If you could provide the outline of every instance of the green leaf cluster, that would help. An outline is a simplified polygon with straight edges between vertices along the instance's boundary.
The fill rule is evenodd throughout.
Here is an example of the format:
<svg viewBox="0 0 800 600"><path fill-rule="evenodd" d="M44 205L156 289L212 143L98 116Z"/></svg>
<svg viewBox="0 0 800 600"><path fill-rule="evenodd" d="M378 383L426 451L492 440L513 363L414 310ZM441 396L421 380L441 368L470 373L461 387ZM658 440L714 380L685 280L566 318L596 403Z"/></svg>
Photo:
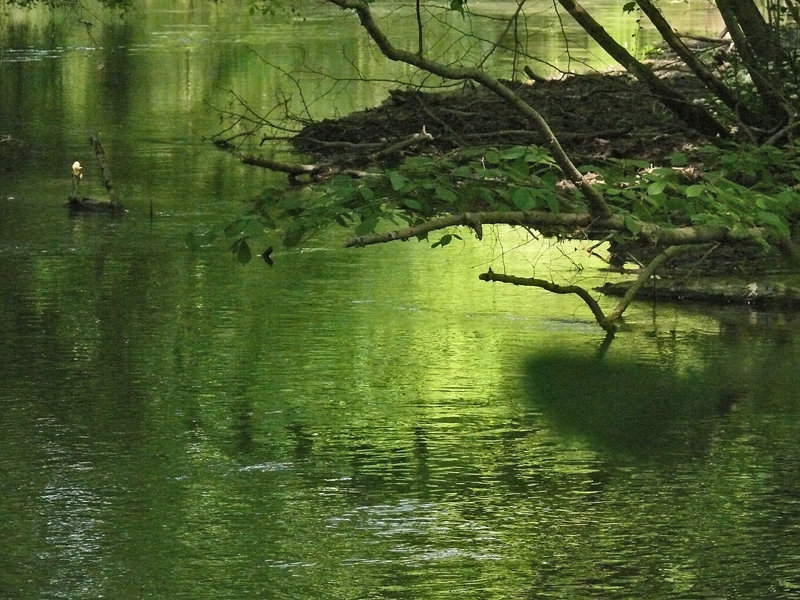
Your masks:
<svg viewBox="0 0 800 600"><path fill-rule="evenodd" d="M249 214L227 228L226 236L233 240L230 250L238 262L247 262L252 257L247 240L267 233L281 236L286 248L301 244L316 233L336 224L359 236L408 224L413 225L442 214L483 211L559 211L582 212L588 210L579 190L564 184L564 176L546 150L537 146L516 146L505 148L473 148L441 156L416 156L388 169L371 171L360 177L340 174L323 183L299 187L266 189ZM701 148L670 155L662 166L654 167L642 160L605 160L601 166L585 165L580 170L591 174L613 210L623 216L627 231L616 234L619 239L634 238L641 233L643 222L663 226L716 225L734 230L758 226L774 231L770 238L789 235L793 224L800 220L800 147L774 148L734 146ZM443 248L459 237L447 232L431 245ZM191 244L205 243L206 237L194 234Z"/></svg>
<svg viewBox="0 0 800 600"><path fill-rule="evenodd" d="M557 186L561 175L553 160L545 150L536 146L517 146L503 149L472 149L442 157L413 157L390 169L371 172L358 179L346 174L336 175L323 184L313 186L267 189L257 201L250 215L227 229L229 237L234 231L237 242L229 249L241 262L248 256L244 248L250 233L244 232L247 228L273 231L281 235L285 247L297 246L319 231L335 223L361 237L382 228L416 223L436 215L471 210L559 210L561 201ZM434 247L445 246L458 237L450 234L433 243Z"/></svg>
<svg viewBox="0 0 800 600"><path fill-rule="evenodd" d="M782 236L789 236L792 223L800 216L800 162L796 148L788 148L735 146L724 148L709 145L690 154L680 152L672 154L663 167L652 167L641 161L617 161L604 171L603 192L618 209L629 214L626 225L633 236L639 233L637 222L644 221L677 226L701 224L723 226L733 230L757 226L771 229Z"/></svg>
<svg viewBox="0 0 800 600"><path fill-rule="evenodd" d="M385 173L385 180L375 180L376 192L400 208L423 216L471 210L558 210L559 200L557 185L561 175L553 160L545 150L536 146L515 146L509 148L470 149L439 158L427 157L414 157Z"/></svg>

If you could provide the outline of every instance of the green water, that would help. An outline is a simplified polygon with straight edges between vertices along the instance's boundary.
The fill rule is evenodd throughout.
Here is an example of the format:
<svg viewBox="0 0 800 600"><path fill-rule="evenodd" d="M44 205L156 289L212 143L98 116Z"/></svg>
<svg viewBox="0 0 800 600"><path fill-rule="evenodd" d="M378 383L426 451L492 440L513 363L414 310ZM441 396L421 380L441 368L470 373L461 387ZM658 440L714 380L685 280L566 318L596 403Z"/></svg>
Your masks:
<svg viewBox="0 0 800 600"><path fill-rule="evenodd" d="M586 308L574 299L477 281L486 266L518 272L534 265L538 276L573 277L565 251L505 229L434 252L418 242L355 250L341 249L344 232L335 231L298 249L275 251L275 266L235 264L222 243L192 250L183 243L188 230L223 225L243 212L263 187L282 179L240 165L202 140L218 126L212 104L224 103L228 87L269 102L285 82L252 51L284 65L301 64L301 42L330 69L339 69L343 47L367 48L353 30L340 26L337 11L322 11L309 20L250 19L240 7L203 3L154 2L125 22L106 14L89 36L70 16L40 14L3 21L0 63L0 131L24 142L2 156L0 175L0 562L0 599L493 598L792 598L800 594L800 402L797 379L800 321L791 315L639 303L631 308L626 328L608 348ZM85 137L87 126L99 128L128 215L69 217L63 205L76 157L86 165L86 192L102 193ZM319 112L331 114L381 101L383 90L357 86L318 103ZM602 281L606 275L589 262L579 279Z"/></svg>

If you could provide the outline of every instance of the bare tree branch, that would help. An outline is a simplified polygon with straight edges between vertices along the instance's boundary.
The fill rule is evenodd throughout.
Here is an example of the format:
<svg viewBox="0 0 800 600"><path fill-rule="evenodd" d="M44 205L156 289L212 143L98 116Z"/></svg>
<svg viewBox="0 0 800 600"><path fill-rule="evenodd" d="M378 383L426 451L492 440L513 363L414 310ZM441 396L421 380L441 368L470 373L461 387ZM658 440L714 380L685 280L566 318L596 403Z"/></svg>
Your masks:
<svg viewBox="0 0 800 600"><path fill-rule="evenodd" d="M544 279L532 278L526 278L510 275L496 273L489 269L489 271L480 275L479 279L483 281L506 283L523 286L538 287L550 292L558 294L574 294L580 297L587 305L593 313L598 324L605 330L610 333L614 333L617 328L616 324L607 318L599 304L586 289L576 285L563 286Z"/></svg>
<svg viewBox="0 0 800 600"><path fill-rule="evenodd" d="M740 117L743 122L750 125L759 123L759 117L730 90L708 67L681 39L664 17L660 10L649 0L636 0L638 5L653 24L670 47L702 82L721 100L736 114Z"/></svg>
<svg viewBox="0 0 800 600"><path fill-rule="evenodd" d="M421 11L421 0L416 0L415 12L416 16L418 33L418 53L421 57L424 52L423 24L422 20Z"/></svg>
<svg viewBox="0 0 800 600"><path fill-rule="evenodd" d="M373 154L373 158L378 158L397 153L409 147L429 142L434 140L434 138L426 129L423 125L421 132L415 133L408 137L382 149Z"/></svg>
<svg viewBox="0 0 800 600"><path fill-rule="evenodd" d="M245 155L241 157L242 164L257 166L275 171L286 173L293 179L298 176L307 175L313 178L318 177L328 166L322 165L295 163L280 161L264 157L252 155Z"/></svg>
<svg viewBox="0 0 800 600"><path fill-rule="evenodd" d="M307 175L313 180L319 180L338 173L345 173L355 177L364 177L366 172L358 170L346 169L334 164L310 164L281 161L262 156L240 154L225 141L217 140L217 145L229 149L240 157L242 163L260 167L288 174L293 182L297 176ZM389 142L378 146L370 158L377 159L401 152L408 148L433 141L433 137L423 126L422 130L398 141ZM369 148L376 147L374 144L364 145L349 144L347 147ZM345 144L340 141L339 145Z"/></svg>
<svg viewBox="0 0 800 600"><path fill-rule="evenodd" d="M607 316L608 320L613 323L619 319L645 283L647 283L660 265L677 255L694 246L670 246L651 260L651 261L640 273L636 280L628 289L618 304Z"/></svg>
<svg viewBox="0 0 800 600"><path fill-rule="evenodd" d="M567 178L575 184L584 194L588 200L593 216L600 218L608 216L611 212L601 193L586 180L569 158L551 129L542 116L509 88L497 79L490 76L481 69L446 65L431 60L412 52L395 47L375 21L367 3L363 0L327 0L341 8L355 11L363 27L387 58L414 66L441 77L453 80L471 80L482 85L506 101L509 106L521 114L539 131L557 163Z"/></svg>
<svg viewBox="0 0 800 600"><path fill-rule="evenodd" d="M497 40L493 43L490 49L485 52L483 56L476 65L476 67L481 68L486 62L496 51L500 46L501 48L503 38L507 35L512 26L515 25L525 4L526 0L519 0L517 7L513 15L509 18L503 31L497 36ZM516 59L516 51L515 53L515 61Z"/></svg>
<svg viewBox="0 0 800 600"><path fill-rule="evenodd" d="M541 288L553 293L562 294L574 294L580 297L591 310L598 324L608 333L613 334L617 329L617 323L640 289L652 276L658 267L671 258L687 249L683 247L673 246L667 248L653 259L641 272L634 283L630 286L623 297L612 311L607 314L603 311L599 304L585 288L575 285L563 286L547 280L535 278L528 278L496 273L491 270L478 276L480 280Z"/></svg>

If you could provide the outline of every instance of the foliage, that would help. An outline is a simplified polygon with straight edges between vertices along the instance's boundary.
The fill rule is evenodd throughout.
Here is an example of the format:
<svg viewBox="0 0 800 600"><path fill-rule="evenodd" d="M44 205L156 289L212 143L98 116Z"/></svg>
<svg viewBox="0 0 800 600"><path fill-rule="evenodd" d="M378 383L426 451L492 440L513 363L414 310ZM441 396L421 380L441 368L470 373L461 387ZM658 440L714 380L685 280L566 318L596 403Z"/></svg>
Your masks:
<svg viewBox="0 0 800 600"><path fill-rule="evenodd" d="M665 166L655 168L638 161L617 161L604 172L603 190L615 206L633 217L626 221L630 234L637 235L640 221L666 223L677 226L690 225L718 225L733 229L759 226L773 229L782 235L789 236L791 224L800 216L800 170L799 145L791 148L736 146L727 147L707 146L690 153L677 152L671 155Z"/></svg>
<svg viewBox="0 0 800 600"><path fill-rule="evenodd" d="M410 158L398 167L389 170L370 182L374 193L415 214L426 217L445 212L455 213L470 210L528 210L548 208L557 210L559 200L556 186L560 178L560 172L547 152L541 148L517 146L500 150L494 148L464 150L442 159L423 157Z"/></svg>
<svg viewBox="0 0 800 600"><path fill-rule="evenodd" d="M319 185L298 190L267 190L250 216L266 229L280 230L285 245L294 246L332 222L351 229L359 236L371 233L388 223L416 224L438 215L478 211L498 211L591 212L596 215L603 214L592 201L595 191L586 188L562 157L557 164L543 148L517 146L508 148L463 149L443 157L418 156L383 171L373 171L358 179L342 173ZM600 166L586 166L580 171L591 174L591 180L617 215L624 215L626 230L615 235L636 237L645 222L661 226L716 225L732 229L764 226L787 236L797 212L797 146L787 149L732 146L728 148L705 148L689 153L675 153L665 165L655 167L636 161L606 161ZM719 60L730 60L731 68L721 70L724 85L735 89L741 101L756 101L762 89L747 82L755 66L732 53ZM251 11L268 12L287 5L283 1L250 0ZM373 29L371 33L388 57L417 64L418 59L409 55L391 55L392 50ZM241 232L231 250L240 259L248 255L242 249L252 233ZM442 6L463 13L467 10L466 0L454 0ZM626 13L645 8L647 2L626 2L622 8ZM735 121L729 105L719 105L714 113ZM791 64L779 64L770 77L792 72ZM748 13L738 8L730 14L748 26ZM453 235L448 233L432 245L441 247L452 241ZM422 58L421 68L437 72L438 66ZM568 2L560 2L567 9L576 7ZM580 22L585 29L593 24ZM345 3L332 2L345 9Z"/></svg>
<svg viewBox="0 0 800 600"><path fill-rule="evenodd" d="M715 54L700 55L685 44L652 0L625 2L623 11L649 20L684 67L704 86L711 102L692 102L698 91L685 92L634 56L575 0L556 0L585 32L688 126L718 143L739 137L761 145L702 148L673 153L663 165L653 166L640 161L600 159L602 165L577 167L543 116L515 90L483 69L488 57L503 45L500 39L473 64L470 51L454 58L430 55L424 39L427 32L421 0L403 5L418 23L415 53L396 44L370 12L374 0L327 0L332 4L358 16L360 24L384 56L446 81L468 81L492 92L548 142L547 150L533 146L465 149L440 157L416 156L398 165L363 174L333 176L320 185L265 194L249 218L261 228L281 231L284 245L293 246L334 222L357 234L346 245L365 245L443 232L432 247L443 247L459 237L447 228L469 226L480 239L486 224L509 224L538 229L543 235L617 242L623 250L628 242L641 241L654 252L615 308L607 315L587 290L578 286L561 286L547 280L494 273L491 269L479 276L481 280L533 286L557 293L577 294L585 301L602 327L612 334L627 306L660 265L693 248L712 243L775 244L794 257L791 233L800 217L798 146L793 143L797 114L796 57L782 48L777 22L767 23L754 0L720 0L715 4L733 40L728 51L735 68L716 72L709 66ZM236 228L230 250L241 264L251 259L248 226ZM293 174L309 174L309 170L266 160L264 165ZM515 41L524 0L508 21L502 37L513 29ZM312 177L325 179L339 167L312 165ZM443 9L466 13L466 0L436 4ZM457 34L474 42L479 37L456 29ZM226 142L256 133L252 130L231 136ZM394 225L394 231L380 232L387 221ZM522 67L528 78L538 79L530 69ZM789 144L785 151L774 146L779 143ZM269 264L269 248L263 256Z"/></svg>
<svg viewBox="0 0 800 600"><path fill-rule="evenodd" d="M334 177L323 186L294 189L268 189L257 203L251 217L261 223L265 229L281 229L285 246L294 246L321 229L334 223L353 230L356 235L365 235L384 225L414 224L438 214L480 210L558 210L564 196L557 188L561 176L549 155L542 148L517 146L505 149L466 150L442 158L414 157L391 169L372 172L362 179L342 174ZM444 246L454 239L453 234L448 234L433 245Z"/></svg>
<svg viewBox="0 0 800 600"><path fill-rule="evenodd" d="M587 208L544 149L537 146L516 146L503 149L491 148L462 150L443 157L414 156L394 167L358 178L340 173L322 185L267 189L249 214L227 228L226 236L235 240L229 249L242 264L252 257L247 241L278 233L286 247L296 246L321 230L338 223L360 237L383 228L418 224L437 215L481 211L520 211L579 212ZM627 231L616 233L617 240L636 239L644 222L669 226L718 225L734 230L761 226L789 236L791 225L800 218L800 143L788 148L731 145L727 147L709 146L672 154L663 166L656 167L639 160L608 160L603 166L585 165L580 170L590 174L617 214L624 215ZM432 243L432 247L443 247L460 237L449 231Z"/></svg>
<svg viewBox="0 0 800 600"><path fill-rule="evenodd" d="M763 112L768 107L763 103L762 95L754 81L751 72L736 51L731 47L722 49L713 46L699 53L709 61L717 64L716 72L723 84L734 93L740 102L747 106L756 107ZM797 42L793 42L779 60L766 62L758 72L775 92L779 94L787 110L797 112L800 108L800 55L794 47ZM740 126L739 117L717 97L712 94L708 97L696 101L709 107L713 114L733 124L735 131ZM798 34L786 32L781 32L781 35L794 36Z"/></svg>

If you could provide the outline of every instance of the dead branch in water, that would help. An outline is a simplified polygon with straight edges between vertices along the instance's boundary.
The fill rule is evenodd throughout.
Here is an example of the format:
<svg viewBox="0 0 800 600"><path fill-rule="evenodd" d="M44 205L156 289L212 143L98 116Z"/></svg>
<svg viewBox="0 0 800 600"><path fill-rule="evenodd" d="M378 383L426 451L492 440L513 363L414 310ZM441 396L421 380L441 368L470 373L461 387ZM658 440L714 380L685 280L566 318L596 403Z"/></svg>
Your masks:
<svg viewBox="0 0 800 600"><path fill-rule="evenodd" d="M241 161L245 164L256 166L287 174L292 183L296 183L298 177L306 176L312 181L319 181L337 174L345 174L355 177L363 177L367 175L367 171L346 168L333 164L312 164L287 162L256 155L240 155ZM381 159L393 154L397 154L411 147L430 142L435 138L423 127L421 131L400 140L385 144L378 148L370 157L374 160ZM219 142L218 146L225 147L238 154L236 150Z"/></svg>
<svg viewBox="0 0 800 600"><path fill-rule="evenodd" d="M289 177L290 183L298 183L297 178L301 176L308 176L311 181L319 181L337 174L344 174L356 178L364 177L368 175L366 171L350 169L345 169L329 164L309 164L285 162L254 155L246 155L241 158L242 163L269 169L278 172L286 173Z"/></svg>

